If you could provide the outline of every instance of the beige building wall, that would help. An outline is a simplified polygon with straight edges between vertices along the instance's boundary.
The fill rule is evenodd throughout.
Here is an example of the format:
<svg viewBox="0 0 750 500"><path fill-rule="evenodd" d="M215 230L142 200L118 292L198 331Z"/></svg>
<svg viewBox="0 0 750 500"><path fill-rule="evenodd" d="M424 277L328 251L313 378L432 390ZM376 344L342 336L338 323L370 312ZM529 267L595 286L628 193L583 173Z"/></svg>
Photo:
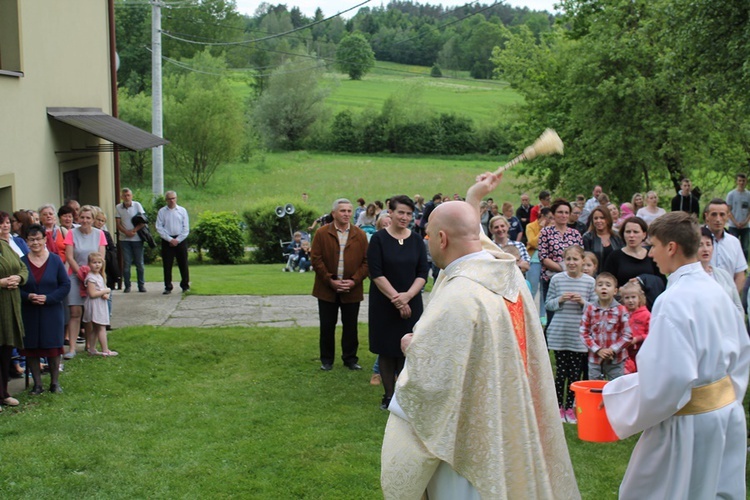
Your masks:
<svg viewBox="0 0 750 500"><path fill-rule="evenodd" d="M49 118L46 112L46 107L89 107L100 108L109 115L112 110L109 56L108 2L104 0L0 0L0 13L12 12L17 7L20 65L23 76L12 76L0 73L0 209L36 208L45 203L61 204L65 192L63 183L78 184L81 204L92 203L100 205L112 221L115 203L113 153L59 154L55 152L97 145L101 139ZM8 16L0 16L0 32L9 21ZM0 45L0 64L6 61Z"/></svg>

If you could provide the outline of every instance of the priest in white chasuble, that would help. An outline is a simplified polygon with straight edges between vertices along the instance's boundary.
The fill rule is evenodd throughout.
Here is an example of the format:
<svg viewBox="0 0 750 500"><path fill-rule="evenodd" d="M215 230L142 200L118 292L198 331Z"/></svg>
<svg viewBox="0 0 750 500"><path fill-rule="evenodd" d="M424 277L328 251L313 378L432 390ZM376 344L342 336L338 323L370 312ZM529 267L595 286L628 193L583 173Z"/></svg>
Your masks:
<svg viewBox="0 0 750 500"><path fill-rule="evenodd" d="M381 482L385 499L418 499L427 493L429 500L481 498L580 499L560 420L549 357L533 300L513 257L501 252L488 240L490 251L484 250L480 239L478 211L469 204L457 201L441 204L431 215L427 229L432 260L443 270L432 292L429 303L413 334L405 336L402 342L407 358L406 367L399 377L383 444Z"/></svg>

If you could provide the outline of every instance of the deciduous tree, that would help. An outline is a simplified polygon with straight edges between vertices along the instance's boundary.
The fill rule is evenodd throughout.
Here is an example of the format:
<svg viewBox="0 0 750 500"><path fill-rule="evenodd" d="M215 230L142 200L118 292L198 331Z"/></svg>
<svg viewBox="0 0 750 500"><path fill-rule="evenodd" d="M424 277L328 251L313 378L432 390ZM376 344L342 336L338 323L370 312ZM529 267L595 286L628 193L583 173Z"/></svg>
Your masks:
<svg viewBox="0 0 750 500"><path fill-rule="evenodd" d="M321 114L323 109L323 102L328 93L327 89L319 88L318 83L322 77L324 66L322 62L307 59L298 61L291 60L286 62L273 72L270 78L268 87L258 99L253 110L254 119L269 146L284 149L294 149L300 146L312 126Z"/></svg>
<svg viewBox="0 0 750 500"><path fill-rule="evenodd" d="M166 150L171 161L179 173L192 187L204 187L211 177L222 164L237 159L246 138L241 101L235 96L226 79L219 74L227 68L223 58L214 58L205 50L186 63L202 72L176 70L165 78L165 136L173 142Z"/></svg>
<svg viewBox="0 0 750 500"><path fill-rule="evenodd" d="M375 60L374 53L367 39L360 33L352 33L343 38L337 47L336 58L336 67L343 72L347 73L352 80L361 80L364 75L374 66Z"/></svg>

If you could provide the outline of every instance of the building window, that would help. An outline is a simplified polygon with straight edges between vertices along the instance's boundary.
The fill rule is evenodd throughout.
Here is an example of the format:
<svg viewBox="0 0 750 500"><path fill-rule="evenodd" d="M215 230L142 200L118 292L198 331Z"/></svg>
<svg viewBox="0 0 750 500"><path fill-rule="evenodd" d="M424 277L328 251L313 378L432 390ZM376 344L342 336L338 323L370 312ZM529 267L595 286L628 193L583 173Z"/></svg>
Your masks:
<svg viewBox="0 0 750 500"><path fill-rule="evenodd" d="M21 49L19 23L19 0L0 0L0 75L19 76L23 76L21 61Z"/></svg>

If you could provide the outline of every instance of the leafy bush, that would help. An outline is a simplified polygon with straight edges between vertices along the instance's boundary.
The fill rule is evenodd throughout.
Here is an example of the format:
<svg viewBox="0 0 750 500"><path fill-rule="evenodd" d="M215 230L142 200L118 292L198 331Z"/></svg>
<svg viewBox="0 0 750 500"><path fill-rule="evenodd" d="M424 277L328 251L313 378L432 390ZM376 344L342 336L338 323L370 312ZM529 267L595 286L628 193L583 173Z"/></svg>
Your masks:
<svg viewBox="0 0 750 500"><path fill-rule="evenodd" d="M281 218L277 216L275 211L276 207L286 205L283 200L268 200L251 207L242 214L247 227L250 244L255 247L252 257L253 262L260 263L276 263L282 261L282 253L279 241L290 241L289 221L291 221L292 230L306 231L316 218L321 215L306 205L295 205L295 214Z"/></svg>
<svg viewBox="0 0 750 500"><path fill-rule="evenodd" d="M344 110L336 114L330 129L330 147L332 151L357 152L361 149L359 145L361 134L361 130L357 130L354 123L352 111L348 110Z"/></svg>
<svg viewBox="0 0 750 500"><path fill-rule="evenodd" d="M442 73L440 66L438 63L434 63L431 69L430 74L431 77L439 78L443 76Z"/></svg>
<svg viewBox="0 0 750 500"><path fill-rule="evenodd" d="M216 212L206 211L200 215L198 223L192 231L194 238L195 246L199 249L206 248L211 259L219 264L234 264L244 256L244 243L241 226L243 220L234 212Z"/></svg>

